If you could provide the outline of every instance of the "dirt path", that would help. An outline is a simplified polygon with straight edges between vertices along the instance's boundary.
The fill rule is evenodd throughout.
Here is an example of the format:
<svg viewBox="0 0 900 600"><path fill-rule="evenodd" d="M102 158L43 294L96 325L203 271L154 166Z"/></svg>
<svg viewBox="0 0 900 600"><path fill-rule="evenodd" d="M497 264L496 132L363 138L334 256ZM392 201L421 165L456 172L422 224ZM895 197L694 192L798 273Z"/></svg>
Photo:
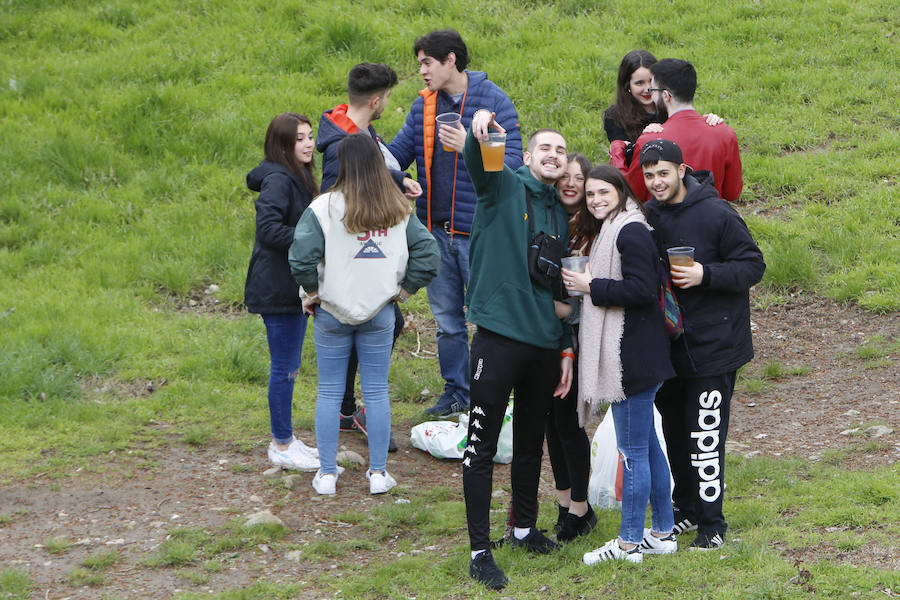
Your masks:
<svg viewBox="0 0 900 600"><path fill-rule="evenodd" d="M338 496L323 500L314 494L305 475L296 489L286 490L279 479L265 480L260 474L267 469L263 443L247 456L226 447L195 450L176 444L154 453L152 463L142 465L126 453L98 458L109 465L106 476L84 475L53 481L40 477L0 489L0 513L14 518L0 527L0 566L28 571L34 584L33 599L120 597L168 598L180 591L203 593L250 585L258 580L310 584L301 597L317 598L315 578L321 574L340 575L342 559L292 562L285 551L257 546L228 554L218 573L189 568L209 579L201 582L176 568L151 568L141 563L156 553L169 531L176 528L220 529L235 517L267 509L282 519L290 532L283 541L293 546L358 537L358 526L335 522L332 516L351 510L367 512L380 505L395 502L398 496L371 497L362 471L350 472L340 479ZM816 298L798 295L788 303L752 313L757 353L750 375L773 360L785 367L806 367L805 373L774 380L756 394L739 390L733 399L730 451L747 455L796 456L818 461L826 450L848 450L843 459L848 468L867 468L900 460L900 357L897 353L868 360L857 357L856 350L875 335L887 341L900 339L900 313L876 315ZM436 460L410 447L408 439L398 434L400 450L388 460L401 486L428 486L441 483L459 489L459 463ZM107 583L97 588L72 586L67 575L87 557L108 549L117 549L124 559L105 573ZM390 559L395 543L389 540L382 549L360 552L355 562ZM50 538L67 538L76 544L64 552L52 555L44 545ZM365 456L364 438L357 434L342 434L341 444ZM541 492L543 499L552 498L552 477L546 459ZM435 552L439 554L465 538L462 527L457 536ZM878 425L894 431L877 437L866 428ZM497 470L498 481L508 481L508 466Z"/></svg>

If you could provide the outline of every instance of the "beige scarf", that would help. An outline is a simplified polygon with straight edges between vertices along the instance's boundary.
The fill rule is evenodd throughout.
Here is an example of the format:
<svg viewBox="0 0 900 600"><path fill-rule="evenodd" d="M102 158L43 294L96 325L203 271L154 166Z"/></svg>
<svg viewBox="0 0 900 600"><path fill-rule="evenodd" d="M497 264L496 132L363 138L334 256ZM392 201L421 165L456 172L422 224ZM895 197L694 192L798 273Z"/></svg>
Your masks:
<svg viewBox="0 0 900 600"><path fill-rule="evenodd" d="M600 411L602 404L625 400L620 348L624 327L624 308L595 306L591 300L590 294L585 294L582 301L580 330L579 381L578 413L579 423L583 426ZM589 257L590 270L592 278L622 280L621 256L615 244L621 230L627 223L638 222L646 224L646 219L633 199L627 199L624 211L620 211L612 220L606 219L591 247Z"/></svg>

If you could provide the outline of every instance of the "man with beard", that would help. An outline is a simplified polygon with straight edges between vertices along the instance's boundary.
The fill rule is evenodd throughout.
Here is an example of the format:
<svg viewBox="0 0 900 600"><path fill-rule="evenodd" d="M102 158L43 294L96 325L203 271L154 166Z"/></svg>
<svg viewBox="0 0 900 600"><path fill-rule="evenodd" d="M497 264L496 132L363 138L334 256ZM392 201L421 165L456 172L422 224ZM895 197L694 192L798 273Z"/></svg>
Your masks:
<svg viewBox="0 0 900 600"><path fill-rule="evenodd" d="M706 118L694 109L693 100L697 85L697 74L692 64L682 59L662 59L650 67L652 78L650 91L658 109L668 115L660 133L644 133L635 142L634 157L640 156L641 149L650 140L663 138L676 142L682 150L686 164L697 170L711 171L713 183L721 198L731 201L738 200L743 186L741 161L735 130L723 123L711 128L707 125ZM650 197L644 183L641 166L637 160L633 160L624 172L629 184L638 199L644 201Z"/></svg>
<svg viewBox="0 0 900 600"><path fill-rule="evenodd" d="M568 242L567 217L554 184L566 171L566 142L558 130L540 129L530 137L524 156L524 165L515 171L508 166L497 172L485 172L478 140L485 140L489 126L503 132L492 111L477 110L463 148L463 157L478 197L472 229L469 285L466 295L467 319L478 326L471 344L470 414L467 445L463 458L463 483L471 551L470 576L493 590L504 587L508 579L494 562L489 546L493 459L510 392L514 390L513 455L511 470L514 535L510 545L537 553L549 553L560 547L535 528L538 511L537 496L546 419L553 396L565 396L571 384L573 357L570 329L555 316L553 287L534 281L529 271L528 248L535 235L543 232L554 237L566 249Z"/></svg>
<svg viewBox="0 0 900 600"><path fill-rule="evenodd" d="M419 184L400 170L400 166L375 131L372 122L379 119L387 105L391 90L398 82L396 72L384 63L359 63L351 69L348 75L348 104L340 104L322 114L316 139L316 149L323 154L321 191L325 192L335 183L339 170L337 148L341 140L351 134L366 132L376 141L394 180L407 197L414 198L420 195L422 191ZM344 399L341 408L340 431L359 431L367 435L365 410L356 406L354 391L358 361L355 349L350 354ZM394 340L401 333L405 323L401 312L395 303L395 323ZM389 452L396 452L398 448L392 434L389 438Z"/></svg>
<svg viewBox="0 0 900 600"><path fill-rule="evenodd" d="M707 171L692 172L684 163L680 147L670 140L656 139L643 144L639 160L645 184L654 197L645 204L648 223L654 228L660 248L691 246L695 249L692 266L670 265L672 284L684 318L684 333L672 343L671 358L677 376L665 382L656 394L655 404L661 415L674 486L673 495L676 534L695 529L699 532L689 547L699 550L715 549L723 545L727 526L722 509L724 490L724 454L730 414L730 405L737 369L752 359L753 351L750 323L749 288L760 281L766 268L763 257L743 220L732 206L719 198ZM654 542L645 538L644 545Z"/></svg>

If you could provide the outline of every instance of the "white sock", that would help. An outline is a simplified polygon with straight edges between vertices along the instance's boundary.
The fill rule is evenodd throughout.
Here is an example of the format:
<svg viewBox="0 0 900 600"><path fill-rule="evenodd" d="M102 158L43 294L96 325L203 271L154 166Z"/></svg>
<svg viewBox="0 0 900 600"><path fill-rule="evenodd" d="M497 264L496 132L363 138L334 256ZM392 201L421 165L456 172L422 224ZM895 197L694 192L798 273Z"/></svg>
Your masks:
<svg viewBox="0 0 900 600"><path fill-rule="evenodd" d="M531 528L526 528L514 527L514 535L516 539L521 540L527 536L531 530Z"/></svg>
<svg viewBox="0 0 900 600"><path fill-rule="evenodd" d="M485 548L480 550L475 550L471 551L471 559L474 560L476 556L485 552L486 552Z"/></svg>

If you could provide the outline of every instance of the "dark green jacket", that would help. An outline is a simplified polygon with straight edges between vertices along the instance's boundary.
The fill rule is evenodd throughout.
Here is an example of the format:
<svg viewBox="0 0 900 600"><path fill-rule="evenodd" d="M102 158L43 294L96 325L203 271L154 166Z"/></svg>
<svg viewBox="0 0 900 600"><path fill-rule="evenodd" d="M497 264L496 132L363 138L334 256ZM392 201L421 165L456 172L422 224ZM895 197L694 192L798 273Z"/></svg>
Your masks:
<svg viewBox="0 0 900 600"><path fill-rule="evenodd" d="M527 268L527 248L531 239L526 216L526 187L530 190L534 231L560 235L564 249L568 247L568 219L556 189L535 179L526 165L514 171L506 165L501 172L484 172L479 144L469 130L462 156L477 193L477 202L470 240L469 258L470 270L466 299L468 321L511 339L543 348L565 348L572 345L570 327L555 316L552 290L533 285ZM554 232L552 214L555 210L557 231Z"/></svg>

